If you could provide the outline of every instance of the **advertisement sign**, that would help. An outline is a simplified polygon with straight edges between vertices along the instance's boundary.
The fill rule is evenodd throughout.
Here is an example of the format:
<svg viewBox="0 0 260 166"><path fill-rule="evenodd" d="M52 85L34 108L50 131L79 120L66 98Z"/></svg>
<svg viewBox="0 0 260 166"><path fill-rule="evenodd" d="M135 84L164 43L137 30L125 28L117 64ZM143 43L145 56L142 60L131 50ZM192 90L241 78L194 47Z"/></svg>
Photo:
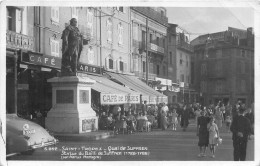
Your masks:
<svg viewBox="0 0 260 166"><path fill-rule="evenodd" d="M131 95L117 94L102 94L101 92L100 98L101 104L110 104L108 105L118 104L131 103L133 104L140 103L140 96L138 95L133 95L135 94Z"/></svg>

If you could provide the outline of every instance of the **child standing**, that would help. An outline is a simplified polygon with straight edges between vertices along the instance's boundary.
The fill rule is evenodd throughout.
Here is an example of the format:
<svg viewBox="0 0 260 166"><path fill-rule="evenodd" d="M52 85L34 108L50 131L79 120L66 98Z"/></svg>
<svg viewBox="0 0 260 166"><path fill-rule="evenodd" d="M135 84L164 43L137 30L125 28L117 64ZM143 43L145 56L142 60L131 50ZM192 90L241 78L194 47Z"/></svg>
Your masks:
<svg viewBox="0 0 260 166"><path fill-rule="evenodd" d="M219 139L219 133L218 128L214 121L215 121L214 117L212 117L211 116L210 121L207 128L208 128L209 134L209 146L212 156L210 157L215 158L215 149L217 142L218 137Z"/></svg>
<svg viewBox="0 0 260 166"><path fill-rule="evenodd" d="M226 121L226 128L228 132L230 132L231 118L231 116L226 116L225 123Z"/></svg>
<svg viewBox="0 0 260 166"><path fill-rule="evenodd" d="M177 130L178 119L178 115L175 108L174 108L172 113L172 117L171 121L173 126L173 130Z"/></svg>

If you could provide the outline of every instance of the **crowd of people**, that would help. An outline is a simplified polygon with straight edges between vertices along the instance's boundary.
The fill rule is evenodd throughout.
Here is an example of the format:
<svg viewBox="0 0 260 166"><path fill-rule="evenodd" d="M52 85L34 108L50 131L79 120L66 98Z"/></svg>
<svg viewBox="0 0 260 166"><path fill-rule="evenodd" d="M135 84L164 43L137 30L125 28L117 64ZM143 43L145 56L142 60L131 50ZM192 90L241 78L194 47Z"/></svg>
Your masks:
<svg viewBox="0 0 260 166"><path fill-rule="evenodd" d="M211 153L211 157L215 159L215 150L217 145L221 143L222 140L220 136L222 132L232 132L232 136L234 151L234 161L244 161L246 157L246 149L247 141L252 138L249 137L254 134L254 122L253 103L251 108L246 108L246 105L239 100L232 108L228 102L225 106L220 100L216 106L212 105L203 108L199 105L195 109L195 119L197 126L197 135L199 138L198 144L200 152L199 151L198 157L206 157L206 150L208 146ZM222 126L224 123L225 127Z"/></svg>
<svg viewBox="0 0 260 166"><path fill-rule="evenodd" d="M184 105L178 104L171 104L161 103L157 105L153 104L148 105L146 101L139 107L131 107L127 110L119 105L112 106L108 106L100 113L99 118L99 129L104 130L104 129L109 130L114 130L117 134L121 129L131 133L138 131L149 131L153 129L159 129L163 130L170 129L176 131L179 125L185 132L189 124L189 119L193 117L194 111L193 105L185 104Z"/></svg>
<svg viewBox="0 0 260 166"><path fill-rule="evenodd" d="M221 100L216 105L212 104L208 106L203 106L198 103L190 104L167 104L163 103L156 105L149 105L145 102L139 107L131 107L127 110L117 105L103 112L99 118L99 129L113 130L117 133L121 130L132 133L138 131L150 131L153 129L167 130L165 129L176 131L177 127L185 132L189 125L191 117L195 119L195 123L197 127L197 131L199 151L198 157L205 157L208 146L213 159L215 156L216 146L221 143L222 139L220 135L224 132L228 133L232 132L233 145L234 149L234 160L245 160L247 142L254 133L254 110L253 106L246 108L245 104L239 101L232 107L228 102L225 106Z"/></svg>

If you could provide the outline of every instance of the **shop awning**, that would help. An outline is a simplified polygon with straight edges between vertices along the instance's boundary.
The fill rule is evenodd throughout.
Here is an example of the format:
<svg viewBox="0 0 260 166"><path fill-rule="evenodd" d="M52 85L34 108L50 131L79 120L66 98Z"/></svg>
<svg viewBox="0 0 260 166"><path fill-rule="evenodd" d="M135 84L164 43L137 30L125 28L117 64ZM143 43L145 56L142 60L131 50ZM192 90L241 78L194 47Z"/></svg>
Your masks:
<svg viewBox="0 0 260 166"><path fill-rule="evenodd" d="M128 88L114 82L103 76L89 75L87 76L97 82L95 84L91 85L91 88L99 92L100 92L100 100L101 104L106 104L110 105L119 104L132 103L132 104L136 103L140 103L140 93L134 91Z"/></svg>
<svg viewBox="0 0 260 166"><path fill-rule="evenodd" d="M121 74L109 72L106 72L111 78L116 80L120 82L131 89L142 94L142 101L144 101L146 100L148 104L156 104L164 102L167 103L168 101L168 97L158 92L152 88L148 86L140 80L135 76Z"/></svg>

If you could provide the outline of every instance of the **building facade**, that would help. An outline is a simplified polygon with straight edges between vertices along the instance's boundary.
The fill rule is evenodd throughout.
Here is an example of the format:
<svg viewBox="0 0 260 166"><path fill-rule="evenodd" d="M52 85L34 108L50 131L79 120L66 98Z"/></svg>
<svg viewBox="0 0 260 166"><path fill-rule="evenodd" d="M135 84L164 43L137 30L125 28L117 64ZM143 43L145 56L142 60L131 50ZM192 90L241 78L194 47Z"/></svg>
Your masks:
<svg viewBox="0 0 260 166"><path fill-rule="evenodd" d="M215 104L220 100L227 104L227 103L234 104L239 100L248 105L250 105L254 100L254 45L252 28L248 28L247 30L243 30L229 27L227 31L200 36L192 41L195 51L195 61L196 75L195 84L197 89L200 93L200 100L204 105Z"/></svg>
<svg viewBox="0 0 260 166"><path fill-rule="evenodd" d="M161 7L131 7L131 13L132 33L131 37L132 41L132 45L131 49L132 55L131 72L141 79L154 89L161 92L165 91L169 88L167 87L172 85L172 80L168 79L167 44L168 43L166 35L167 35L168 19L166 16L166 9ZM147 62L148 64L148 69L147 66ZM171 99L168 101L171 102Z"/></svg>

